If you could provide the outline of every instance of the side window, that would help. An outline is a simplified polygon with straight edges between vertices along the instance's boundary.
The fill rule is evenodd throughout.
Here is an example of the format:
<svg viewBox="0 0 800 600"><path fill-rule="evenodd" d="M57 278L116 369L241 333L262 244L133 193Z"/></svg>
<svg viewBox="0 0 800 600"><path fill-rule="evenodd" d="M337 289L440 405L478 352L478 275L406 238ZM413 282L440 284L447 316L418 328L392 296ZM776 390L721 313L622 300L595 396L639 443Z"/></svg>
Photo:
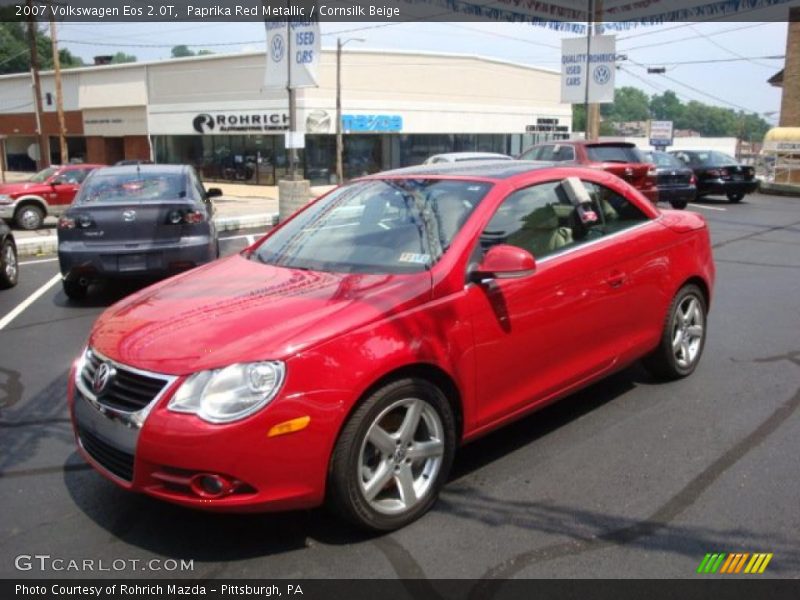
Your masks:
<svg viewBox="0 0 800 600"><path fill-rule="evenodd" d="M591 198L599 217L599 223L602 234L606 235L620 231L644 222L650 219L642 211L623 196L607 187L588 181L582 181Z"/></svg>
<svg viewBox="0 0 800 600"><path fill-rule="evenodd" d="M541 153L542 147L534 146L526 151L520 156L520 160L538 160Z"/></svg>
<svg viewBox="0 0 800 600"><path fill-rule="evenodd" d="M551 145L547 145L541 147L537 160L548 161L555 161L555 147Z"/></svg>
<svg viewBox="0 0 800 600"><path fill-rule="evenodd" d="M80 184L84 180L88 173L88 170L74 169L63 172L60 176L60 178L63 182L71 184Z"/></svg>
<svg viewBox="0 0 800 600"><path fill-rule="evenodd" d="M554 154L554 161L575 161L575 154L573 146L564 145L562 146L555 146L556 150Z"/></svg>
<svg viewBox="0 0 800 600"><path fill-rule="evenodd" d="M539 259L577 244L588 239L582 230L577 238L574 234L574 227L577 217L576 209L569 200L559 181L554 181L537 185L514 192L504 200L482 234L480 240L481 246L484 251L496 244L509 244L523 248Z"/></svg>
<svg viewBox="0 0 800 600"><path fill-rule="evenodd" d="M206 193L204 188L197 174L194 169L189 169L189 179L190 185L193 190L192 194L195 198L197 200L201 201L205 200Z"/></svg>

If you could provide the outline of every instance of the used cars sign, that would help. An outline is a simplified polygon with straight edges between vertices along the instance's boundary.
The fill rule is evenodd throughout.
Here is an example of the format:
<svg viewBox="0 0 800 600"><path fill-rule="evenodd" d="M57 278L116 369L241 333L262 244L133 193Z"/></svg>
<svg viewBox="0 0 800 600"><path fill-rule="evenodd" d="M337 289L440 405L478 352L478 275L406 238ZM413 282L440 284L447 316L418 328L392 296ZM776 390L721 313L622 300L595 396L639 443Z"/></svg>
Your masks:
<svg viewBox="0 0 800 600"><path fill-rule="evenodd" d="M561 98L562 102L574 104L584 103L586 99L588 76L588 101L592 103L609 103L614 101L615 71L615 36L611 35L592 36L590 45L586 37L562 39L562 77Z"/></svg>

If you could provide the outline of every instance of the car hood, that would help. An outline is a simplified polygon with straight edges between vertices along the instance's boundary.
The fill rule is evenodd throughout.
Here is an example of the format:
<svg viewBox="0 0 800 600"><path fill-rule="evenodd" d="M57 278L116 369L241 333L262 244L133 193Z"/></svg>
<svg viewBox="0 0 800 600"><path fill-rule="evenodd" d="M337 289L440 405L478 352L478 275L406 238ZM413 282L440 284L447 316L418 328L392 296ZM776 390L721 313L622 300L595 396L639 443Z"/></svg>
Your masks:
<svg viewBox="0 0 800 600"><path fill-rule="evenodd" d="M107 357L140 369L179 375L241 362L287 358L311 346L394 313L400 312L427 300L432 292L429 272L408 275L341 274L299 270L270 266L237 255L210 264L152 286L110 307L97 321L88 344Z"/></svg>
<svg viewBox="0 0 800 600"><path fill-rule="evenodd" d="M39 193L48 186L40 183L28 182L19 182L17 183L12 183L0 184L0 194L14 195L18 195L26 193Z"/></svg>

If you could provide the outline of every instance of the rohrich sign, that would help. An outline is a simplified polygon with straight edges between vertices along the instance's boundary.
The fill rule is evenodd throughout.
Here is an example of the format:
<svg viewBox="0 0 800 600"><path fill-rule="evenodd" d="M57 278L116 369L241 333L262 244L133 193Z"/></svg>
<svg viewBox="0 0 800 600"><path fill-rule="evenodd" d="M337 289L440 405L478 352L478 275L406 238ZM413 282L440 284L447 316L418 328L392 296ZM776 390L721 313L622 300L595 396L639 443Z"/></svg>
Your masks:
<svg viewBox="0 0 800 600"><path fill-rule="evenodd" d="M287 130L289 123L289 115L286 111L262 112L261 113L253 112L199 113L192 118L192 128L195 133L204 134L230 134L279 132Z"/></svg>

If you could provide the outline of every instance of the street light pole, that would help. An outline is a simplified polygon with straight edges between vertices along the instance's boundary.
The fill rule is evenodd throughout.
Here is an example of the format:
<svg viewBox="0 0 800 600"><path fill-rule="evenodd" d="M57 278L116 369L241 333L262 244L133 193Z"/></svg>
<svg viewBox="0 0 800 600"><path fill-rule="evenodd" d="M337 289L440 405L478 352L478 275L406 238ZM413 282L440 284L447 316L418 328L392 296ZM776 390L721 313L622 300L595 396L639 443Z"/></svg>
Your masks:
<svg viewBox="0 0 800 600"><path fill-rule="evenodd" d="M34 103L37 131L39 151L39 159L37 162L37 168L41 169L50 166L49 147L48 138L44 131L42 120L42 115L43 109L42 104L38 54L36 42L36 27L32 7L32 0L28 0L27 5L30 11L27 21L29 43L31 59L31 72L33 81L34 95Z"/></svg>
<svg viewBox="0 0 800 600"><path fill-rule="evenodd" d="M63 103L62 82L61 75L60 60L57 37L57 30L53 14L51 11L50 16L50 26L53 60L55 83L56 101L59 132L59 137L60 159L61 164L67 164L69 159L66 138L66 130Z"/></svg>
<svg viewBox="0 0 800 600"><path fill-rule="evenodd" d="M342 41L341 37L337 39L336 66L336 123L335 127L336 137L336 170L337 184L343 183L343 147L342 124L341 83L341 73L342 51L343 46L352 41L363 42L366 40L359 38L352 38Z"/></svg>

